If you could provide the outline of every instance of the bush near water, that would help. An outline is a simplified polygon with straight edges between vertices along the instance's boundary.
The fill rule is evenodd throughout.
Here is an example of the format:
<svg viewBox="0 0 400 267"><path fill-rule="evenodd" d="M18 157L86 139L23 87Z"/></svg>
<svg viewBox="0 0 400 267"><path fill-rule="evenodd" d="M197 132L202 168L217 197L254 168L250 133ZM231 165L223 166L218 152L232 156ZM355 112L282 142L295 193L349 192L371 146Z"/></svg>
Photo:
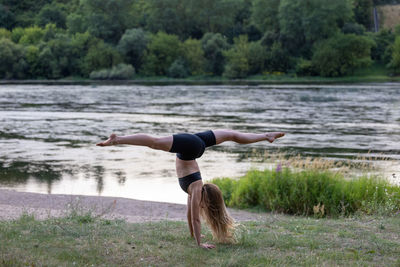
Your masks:
<svg viewBox="0 0 400 267"><path fill-rule="evenodd" d="M298 215L312 215L333 217L352 214L359 212L370 214L394 214L400 212L400 187L391 184L386 180L375 177L362 177L347 179L342 174L326 170L310 170L294 171L289 168L279 168L275 170L253 170L237 180L228 178L221 178L210 181L219 186L223 194L226 206L241 208L259 208L266 211L273 211Z"/></svg>

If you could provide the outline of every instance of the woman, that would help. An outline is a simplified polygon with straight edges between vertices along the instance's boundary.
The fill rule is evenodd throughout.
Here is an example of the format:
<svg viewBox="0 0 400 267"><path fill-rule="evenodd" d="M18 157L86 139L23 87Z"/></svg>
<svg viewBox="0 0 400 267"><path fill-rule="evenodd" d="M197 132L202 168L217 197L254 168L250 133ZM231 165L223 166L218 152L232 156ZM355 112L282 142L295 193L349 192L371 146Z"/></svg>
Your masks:
<svg viewBox="0 0 400 267"><path fill-rule="evenodd" d="M213 184L203 184L196 158L201 157L205 150L205 148L222 143L226 141L233 141L240 144L248 144L266 140L271 143L276 139L284 136L284 132L276 132L260 134L244 133L231 130L214 130L193 134L189 134L185 133L176 135L158 138L143 134L138 134L127 136L117 136L113 133L106 141L96 144L99 146L107 146L125 144L149 147L153 149L176 153L176 170L181 188L188 194L187 209L187 217L190 233L200 247L210 249L215 247L213 244L201 243L201 232L200 213L210 226L214 238L219 242L229 243L234 241L233 231L234 229L234 221L229 215L226 210L221 192L217 186Z"/></svg>

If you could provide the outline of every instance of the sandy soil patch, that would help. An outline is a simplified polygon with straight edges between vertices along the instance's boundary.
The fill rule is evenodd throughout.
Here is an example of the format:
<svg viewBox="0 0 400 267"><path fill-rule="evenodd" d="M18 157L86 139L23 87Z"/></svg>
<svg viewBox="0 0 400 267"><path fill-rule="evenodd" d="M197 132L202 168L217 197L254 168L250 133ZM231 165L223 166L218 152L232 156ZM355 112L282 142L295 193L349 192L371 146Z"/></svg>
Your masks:
<svg viewBox="0 0 400 267"><path fill-rule="evenodd" d="M138 200L114 197L87 196L77 195L62 195L19 192L11 190L0 189L0 219L15 219L19 217L24 213L32 214L38 219L45 219L51 217L58 217L63 216L74 210L90 210L95 214L107 219L123 219L129 222L142 222L168 220L177 221L186 221L186 205ZM252 221L265 220L267 214L253 213L239 210L229 209L230 214L238 221Z"/></svg>

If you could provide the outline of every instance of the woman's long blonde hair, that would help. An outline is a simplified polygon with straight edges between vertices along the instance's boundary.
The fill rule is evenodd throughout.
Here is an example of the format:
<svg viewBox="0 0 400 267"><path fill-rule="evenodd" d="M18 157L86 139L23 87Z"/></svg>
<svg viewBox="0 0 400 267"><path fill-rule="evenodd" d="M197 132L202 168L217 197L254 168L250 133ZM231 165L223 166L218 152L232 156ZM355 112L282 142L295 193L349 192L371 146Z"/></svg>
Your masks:
<svg viewBox="0 0 400 267"><path fill-rule="evenodd" d="M226 209L222 194L220 190L217 186L213 184L208 183L203 185L202 191L201 204L201 214L202 216L210 227L212 231L213 238L217 241L221 243L235 243L236 239L234 233L235 227L235 223L232 217L231 218Z"/></svg>

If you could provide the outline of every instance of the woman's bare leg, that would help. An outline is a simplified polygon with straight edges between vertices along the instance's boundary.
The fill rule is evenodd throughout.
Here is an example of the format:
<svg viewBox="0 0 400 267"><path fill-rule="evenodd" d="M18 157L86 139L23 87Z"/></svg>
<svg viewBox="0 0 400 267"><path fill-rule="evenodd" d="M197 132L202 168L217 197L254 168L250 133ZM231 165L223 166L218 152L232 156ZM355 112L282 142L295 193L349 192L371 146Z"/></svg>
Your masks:
<svg viewBox="0 0 400 267"><path fill-rule="evenodd" d="M123 144L133 145L140 146L146 146L153 149L166 151L170 151L173 141L173 136L163 137L158 138L143 134L137 134L126 136L118 136L112 133L106 141L95 144L98 146L109 146Z"/></svg>
<svg viewBox="0 0 400 267"><path fill-rule="evenodd" d="M281 132L273 132L260 134L248 133L244 133L232 130L213 130L213 132L216 138L216 144L219 144L226 141L232 141L241 144L248 144L263 141L267 141L271 143L276 139L281 137L285 135L285 133Z"/></svg>

